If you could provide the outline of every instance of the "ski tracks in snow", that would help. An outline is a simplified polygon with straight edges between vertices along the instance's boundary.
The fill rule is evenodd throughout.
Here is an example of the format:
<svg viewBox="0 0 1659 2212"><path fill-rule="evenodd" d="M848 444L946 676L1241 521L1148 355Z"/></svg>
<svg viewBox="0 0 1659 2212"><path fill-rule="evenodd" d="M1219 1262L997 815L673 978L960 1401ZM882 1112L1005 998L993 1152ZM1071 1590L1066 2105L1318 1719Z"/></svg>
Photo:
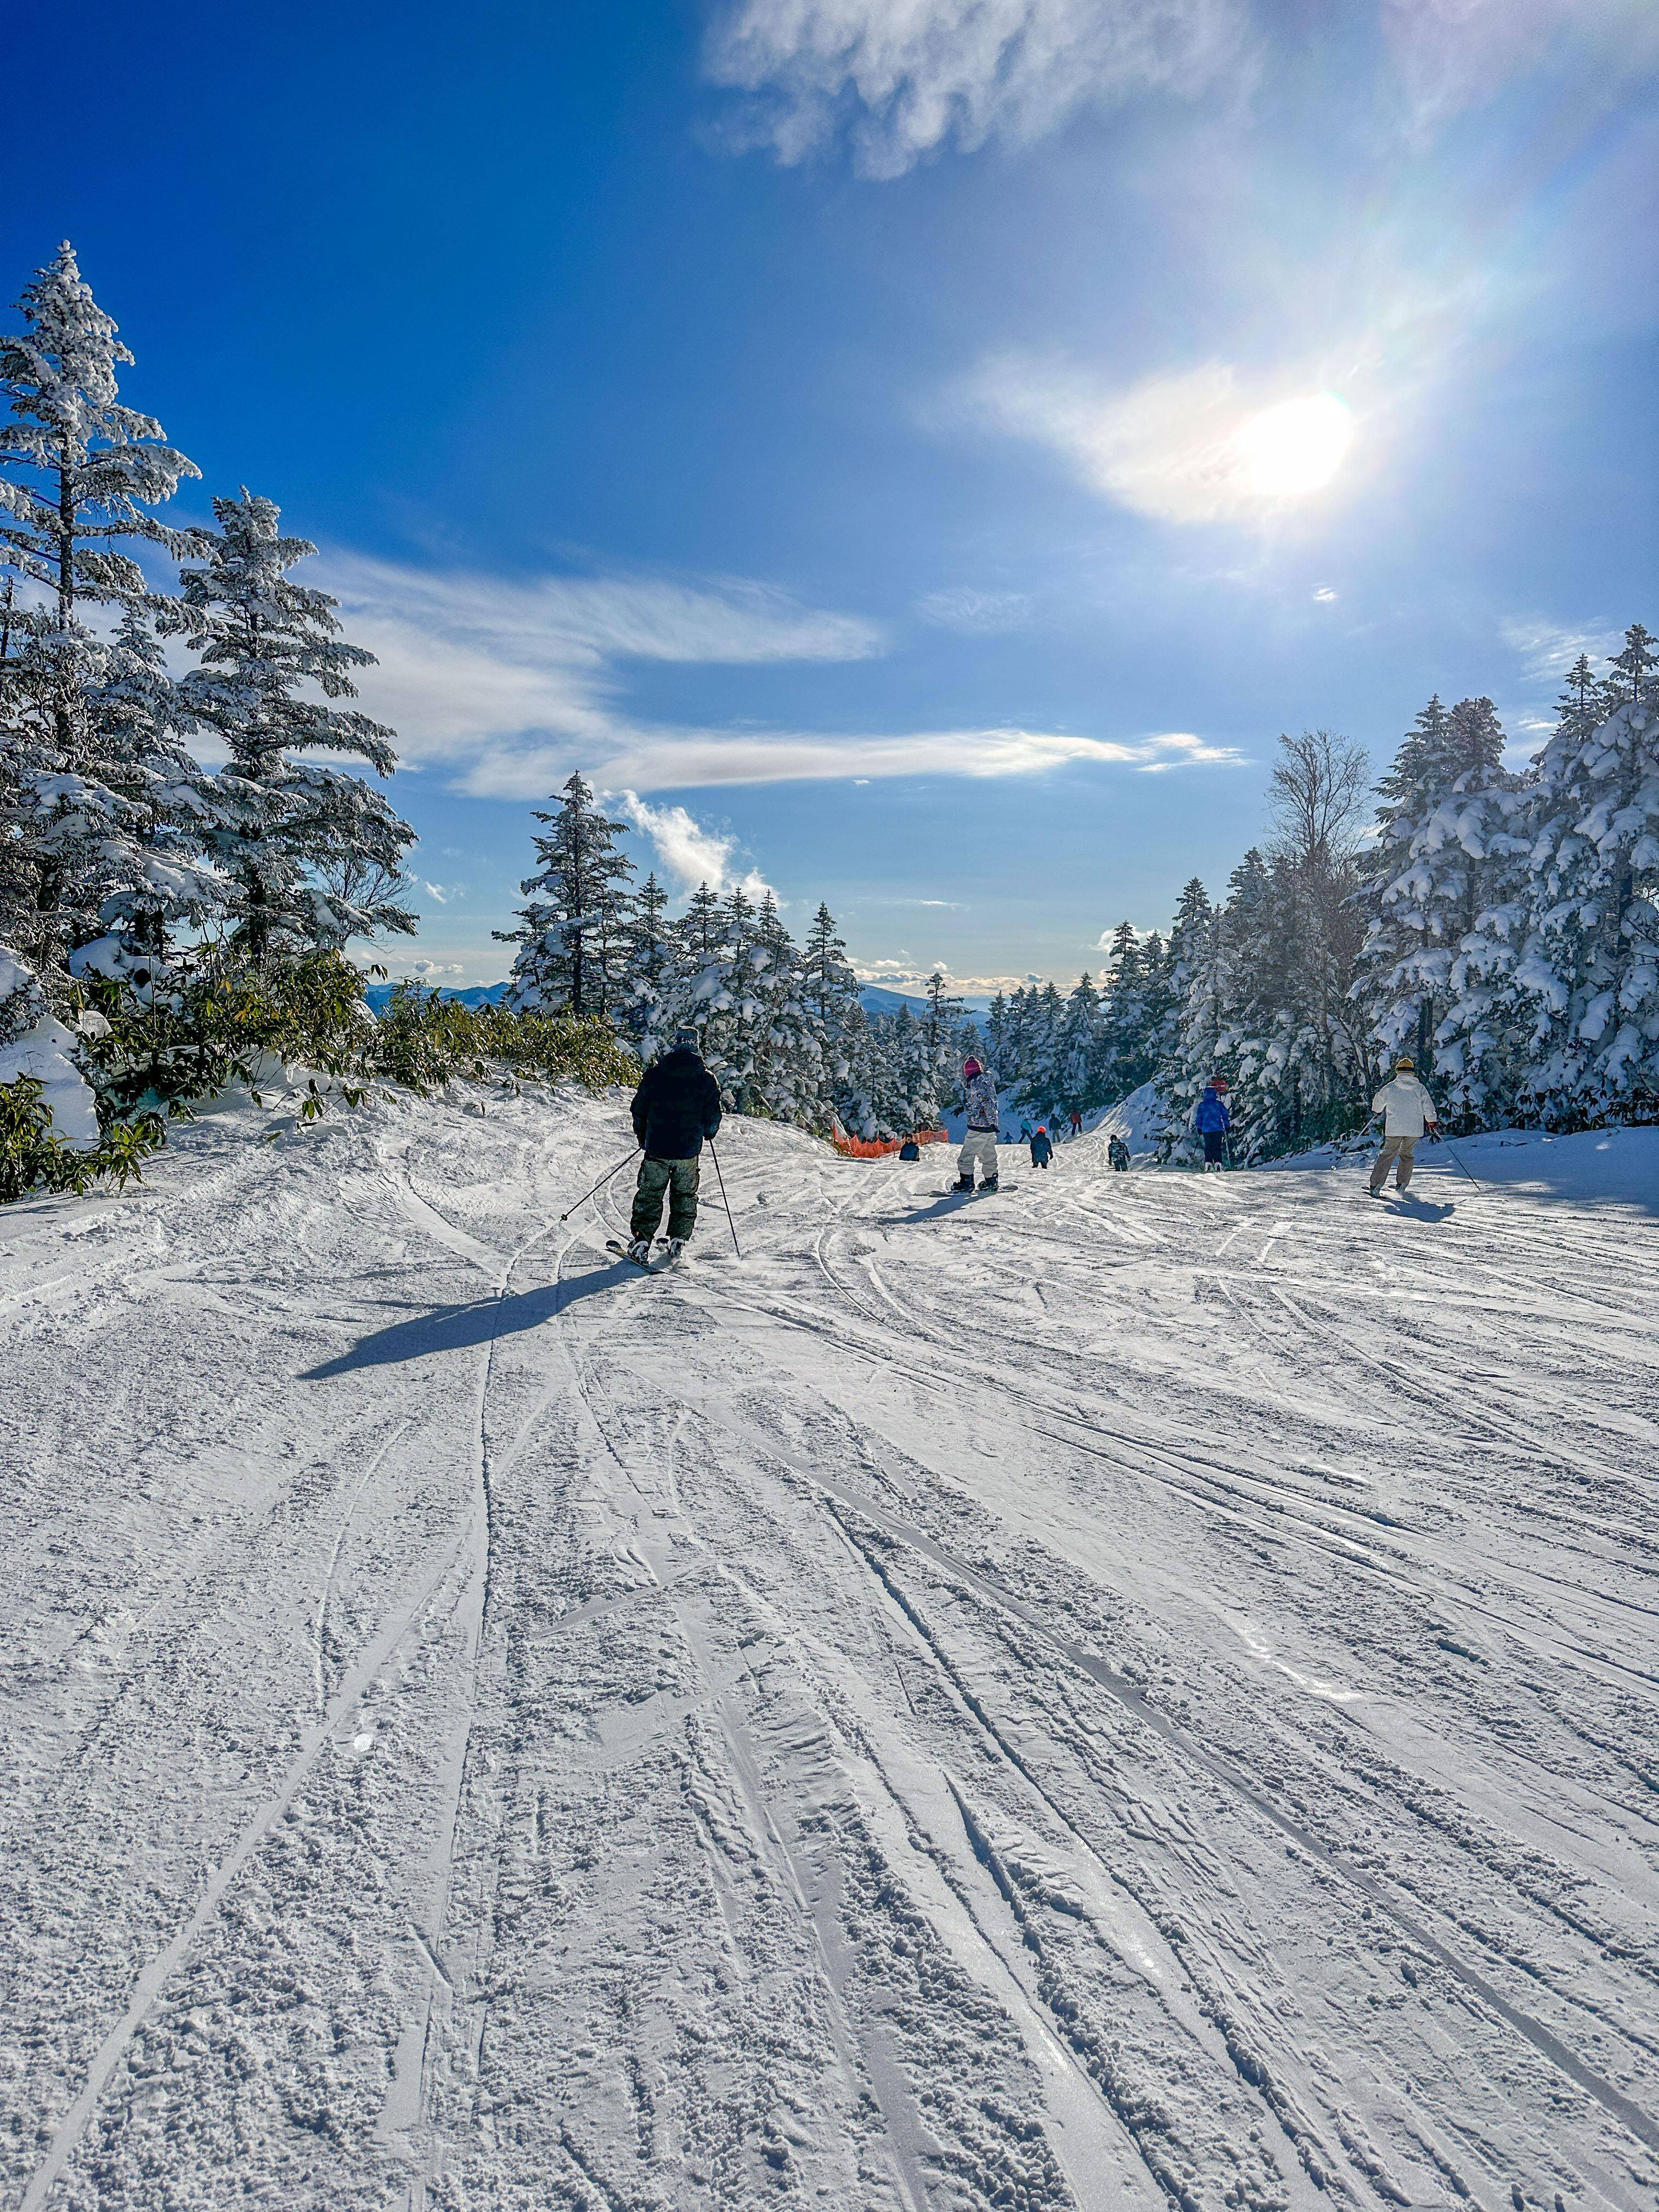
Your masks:
<svg viewBox="0 0 1659 2212"><path fill-rule="evenodd" d="M1133 2206L1276 2212L1327 2203L1649 2208L1659 2172L1656 1747L1653 1224L1504 1194L1395 1216L1340 1176L1111 1176L1092 1139L994 1200L939 1212L936 1165L842 1162L787 1129L731 1124L722 1158L747 1257L733 1260L714 1194L683 1268L646 1279L602 1249L627 1194L556 1222L622 1127L615 1103L528 1096L476 1113L386 1103L258 1146L233 1116L193 1129L129 1198L30 1206L0 1223L1 1408L21 1439L5 1531L21 1592L8 1623L3 2043L11 2054L0 2185L31 2209L222 2204L689 2212L798 2203L861 2212Z"/></svg>

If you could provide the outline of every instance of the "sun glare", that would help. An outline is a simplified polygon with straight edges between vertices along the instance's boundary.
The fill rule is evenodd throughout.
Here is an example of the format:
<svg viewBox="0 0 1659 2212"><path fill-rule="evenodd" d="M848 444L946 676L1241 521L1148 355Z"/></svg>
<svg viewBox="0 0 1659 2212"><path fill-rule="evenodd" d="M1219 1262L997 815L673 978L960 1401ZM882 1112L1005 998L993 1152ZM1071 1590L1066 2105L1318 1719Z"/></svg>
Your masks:
<svg viewBox="0 0 1659 2212"><path fill-rule="evenodd" d="M1325 393L1283 402L1252 417L1239 430L1234 441L1249 490L1266 496L1288 496L1315 490L1328 483L1337 471L1351 442L1352 428L1348 409L1335 395Z"/></svg>

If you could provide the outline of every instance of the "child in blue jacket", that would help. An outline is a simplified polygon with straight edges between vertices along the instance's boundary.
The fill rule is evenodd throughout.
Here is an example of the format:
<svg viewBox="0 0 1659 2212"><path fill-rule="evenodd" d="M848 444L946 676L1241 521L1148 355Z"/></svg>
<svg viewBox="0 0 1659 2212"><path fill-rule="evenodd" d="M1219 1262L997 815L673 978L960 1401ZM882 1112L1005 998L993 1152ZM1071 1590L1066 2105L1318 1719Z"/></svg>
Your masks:
<svg viewBox="0 0 1659 2212"><path fill-rule="evenodd" d="M1224 1170L1227 1164L1226 1141L1231 1125L1230 1109L1212 1080L1206 1087L1194 1115L1194 1127L1203 1138L1205 1172L1212 1169Z"/></svg>

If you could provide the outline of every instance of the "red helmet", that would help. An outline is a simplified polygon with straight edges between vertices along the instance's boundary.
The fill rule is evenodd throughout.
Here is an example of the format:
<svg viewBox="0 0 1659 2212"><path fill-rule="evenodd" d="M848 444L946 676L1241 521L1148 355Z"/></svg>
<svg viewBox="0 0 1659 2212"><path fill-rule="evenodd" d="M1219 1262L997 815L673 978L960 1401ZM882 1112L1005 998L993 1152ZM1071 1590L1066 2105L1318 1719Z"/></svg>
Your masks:
<svg viewBox="0 0 1659 2212"><path fill-rule="evenodd" d="M981 1064L976 1059L970 1056L964 1063L963 1072L964 1078L970 1081L978 1077L982 1072Z"/></svg>
<svg viewBox="0 0 1659 2212"><path fill-rule="evenodd" d="M1218 1094L1225 1094L1229 1087L1227 1079L1218 1075L1210 1079L1209 1087Z"/></svg>

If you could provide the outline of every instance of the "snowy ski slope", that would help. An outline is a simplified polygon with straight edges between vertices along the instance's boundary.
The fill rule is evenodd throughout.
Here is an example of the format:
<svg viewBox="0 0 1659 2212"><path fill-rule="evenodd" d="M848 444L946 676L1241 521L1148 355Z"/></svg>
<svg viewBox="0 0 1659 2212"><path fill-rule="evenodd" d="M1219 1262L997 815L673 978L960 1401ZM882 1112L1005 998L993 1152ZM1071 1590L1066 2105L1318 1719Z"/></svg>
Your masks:
<svg viewBox="0 0 1659 2212"><path fill-rule="evenodd" d="M0 1416L5 1504L0 2201L56 2212L237 2206L678 2212L750 2206L925 2212L984 2207L1650 2207L1659 2175L1655 1416L1659 1132L1467 1153L1508 1182L1477 1193L1434 1154L1413 1207L1365 1198L1361 1171L1108 1176L1103 1135L1066 1144L1046 1176L1012 1153L1000 1197L942 1201L946 1158L852 1164L780 1127L729 1123L721 1155L745 1257L710 1208L685 1267L650 1280L605 1252L625 1193L560 1226L556 1215L629 1140L620 1102L521 1097L476 1111L384 1102L309 1128L243 1109L191 1129L125 1197L33 1203L0 1213Z"/></svg>

